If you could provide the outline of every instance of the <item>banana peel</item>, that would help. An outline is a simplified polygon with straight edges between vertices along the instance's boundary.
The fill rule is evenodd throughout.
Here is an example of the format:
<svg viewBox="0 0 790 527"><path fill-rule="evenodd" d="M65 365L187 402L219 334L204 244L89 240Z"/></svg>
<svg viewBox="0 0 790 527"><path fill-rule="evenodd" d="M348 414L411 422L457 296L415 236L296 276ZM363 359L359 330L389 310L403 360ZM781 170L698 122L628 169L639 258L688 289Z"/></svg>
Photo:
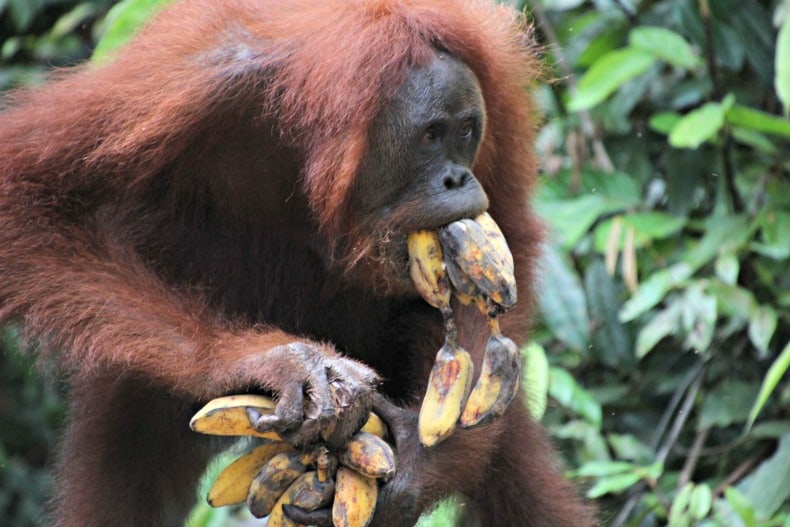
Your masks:
<svg viewBox="0 0 790 527"><path fill-rule="evenodd" d="M334 527L368 527L374 515L378 494L378 485L376 479L366 476L349 468L341 467L337 470L335 493L332 509L332 520Z"/></svg>
<svg viewBox="0 0 790 527"><path fill-rule="evenodd" d="M219 475L207 495L207 500L210 506L217 507L237 505L245 502L253 479L261 470L271 458L278 454L289 452L293 452L293 448L285 442L270 442L262 444L230 463Z"/></svg>
<svg viewBox="0 0 790 527"><path fill-rule="evenodd" d="M201 408L190 420L190 427L193 431L205 434L225 436L253 436L278 441L282 440L281 436L273 431L260 432L255 429L248 415L248 408L262 414L273 414L275 407L274 400L266 396L250 394L243 394L221 397L214 399Z"/></svg>

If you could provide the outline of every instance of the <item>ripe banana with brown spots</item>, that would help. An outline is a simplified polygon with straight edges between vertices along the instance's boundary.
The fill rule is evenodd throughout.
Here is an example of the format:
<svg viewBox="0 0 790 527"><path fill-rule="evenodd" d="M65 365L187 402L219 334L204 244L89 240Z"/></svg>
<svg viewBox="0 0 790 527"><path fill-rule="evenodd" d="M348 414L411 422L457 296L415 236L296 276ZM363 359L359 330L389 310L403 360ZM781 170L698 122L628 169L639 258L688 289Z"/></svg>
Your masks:
<svg viewBox="0 0 790 527"><path fill-rule="evenodd" d="M449 266L455 265L460 272L449 272L450 279L454 287L463 293L468 294L468 281L472 282L486 299L490 300L498 310L504 311L514 306L517 300L517 293L512 256L501 233L495 223L485 214L486 231L476 220L464 219L453 222L438 231L445 259Z"/></svg>
<svg viewBox="0 0 790 527"><path fill-rule="evenodd" d="M307 472L308 466L312 460L310 453L290 452L274 455L260 470L250 483L246 501L247 507L254 516L259 518L269 515L277 502L295 480Z"/></svg>
<svg viewBox="0 0 790 527"><path fill-rule="evenodd" d="M386 481L394 475L396 467L395 455L389 444L379 437L373 434L365 432L359 432L353 436L339 454L339 459L342 464L366 476L373 478L380 478Z"/></svg>
<svg viewBox="0 0 790 527"><path fill-rule="evenodd" d="M207 500L212 507L217 507L233 505L244 503L247 498L252 481L270 459L279 454L294 451L291 446L283 442L269 442L260 445L232 462L220 473L208 493Z"/></svg>
<svg viewBox="0 0 790 527"><path fill-rule="evenodd" d="M515 305L517 298L513 256L499 227L486 212L473 219L462 219L440 228L435 236L431 231L417 231L409 234L408 243L411 275L416 288L427 302L441 310L445 320L446 341L438 353L430 375L419 418L420 441L426 446L432 446L449 436L459 422L462 427L471 427L486 423L502 414L515 396L520 382L520 358L516 343L501 334L497 316ZM453 293L462 304L475 305L488 318L492 333L487 344L480 376L475 386L471 389L473 366L469 354L458 345L451 309L447 304L447 291L442 286L448 280ZM443 258L444 265L439 265L436 258Z"/></svg>
<svg viewBox="0 0 790 527"><path fill-rule="evenodd" d="M337 472L334 502L332 508L332 520L334 527L368 527L374 515L378 494L378 485L377 480L345 467L340 467Z"/></svg>
<svg viewBox="0 0 790 527"><path fill-rule="evenodd" d="M409 234L407 238L408 251L410 264L410 274L416 289L427 302L441 311L443 315L449 316L451 292L450 284L446 275L442 248L438 235L435 231L419 230Z"/></svg>
<svg viewBox="0 0 790 527"><path fill-rule="evenodd" d="M287 517L283 510L283 505L289 505L309 511L313 511L326 506L331 502L335 492L335 483L330 472L331 464L327 450L323 447L319 447L321 451L318 455L316 461L316 470L307 472L299 476L288 488L276 502L268 518L267 527L296 527L300 525Z"/></svg>
<svg viewBox="0 0 790 527"><path fill-rule="evenodd" d="M427 447L433 446L451 435L455 428L470 392L474 367L469 353L458 345L451 339L447 339L437 354L429 378L428 383L419 414L418 427L419 437L422 444Z"/></svg>
<svg viewBox="0 0 790 527"><path fill-rule="evenodd" d="M394 451L384 439L388 434L387 426L379 416L371 412L359 432L352 437L343 448L332 452L320 445L309 450L298 450L284 441L275 432L259 433L253 427L254 415L274 413L275 403L271 398L258 395L235 395L214 399L195 414L190 422L192 429L200 433L228 436L256 436L277 439L265 442L232 462L221 472L207 496L210 505L216 507L245 503L255 517L269 516L269 526L297 526L283 511L283 507L298 507L308 511L326 507L335 499L337 506L338 525L363 526L370 522L375 508L378 485L377 479L389 479L394 475L396 464ZM343 484L336 493L333 475L339 470ZM339 463L347 465L338 470Z"/></svg>
<svg viewBox="0 0 790 527"><path fill-rule="evenodd" d="M519 350L515 342L501 334L496 318L491 319L492 331L487 343L479 379L472 390L460 419L460 426L467 428L485 424L502 415L514 398L518 390L520 383L521 363Z"/></svg>

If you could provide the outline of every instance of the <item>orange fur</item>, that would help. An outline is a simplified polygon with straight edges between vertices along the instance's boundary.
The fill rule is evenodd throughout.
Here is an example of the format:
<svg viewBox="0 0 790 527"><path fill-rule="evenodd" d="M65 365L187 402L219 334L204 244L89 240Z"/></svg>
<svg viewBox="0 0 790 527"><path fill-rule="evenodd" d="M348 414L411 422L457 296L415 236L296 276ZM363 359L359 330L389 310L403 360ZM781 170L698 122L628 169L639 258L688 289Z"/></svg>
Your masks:
<svg viewBox="0 0 790 527"><path fill-rule="evenodd" d="M367 149L367 135L375 116L413 68L426 64L437 46L469 65L479 80L486 106L487 124L474 171L489 196L493 215L507 236L515 257L521 304L503 320L504 330L523 341L532 302L532 288L541 229L527 203L537 166L531 146L535 121L526 90L537 67L524 44L525 27L513 12L488 0L289 0L181 0L165 10L107 65L89 64L55 74L48 85L11 95L0 118L0 322L20 320L27 338L40 340L48 356L57 358L72 380L70 419L60 465L53 524L64 526L113 525L179 525L193 500L195 481L214 449L210 441L185 428L194 405L220 395L249 388L269 389L297 374L300 364L269 368L266 350L296 340L311 342L330 357L341 353L372 366L385 377L381 390L407 409L417 408L442 331L438 315L416 298L382 294L373 268L359 267L355 282L345 267L366 259L372 249L357 226L348 198ZM514 404L503 419L489 426L456 434L434 449L406 448L399 452L401 473L384 489L375 525L396 527L409 521L399 509L423 510L448 493L464 492L475 506L483 526L588 526L594 519L553 467L553 452L521 404ZM473 309L458 309L461 337L480 365L487 329ZM317 254L336 262L339 268L324 269Z"/></svg>

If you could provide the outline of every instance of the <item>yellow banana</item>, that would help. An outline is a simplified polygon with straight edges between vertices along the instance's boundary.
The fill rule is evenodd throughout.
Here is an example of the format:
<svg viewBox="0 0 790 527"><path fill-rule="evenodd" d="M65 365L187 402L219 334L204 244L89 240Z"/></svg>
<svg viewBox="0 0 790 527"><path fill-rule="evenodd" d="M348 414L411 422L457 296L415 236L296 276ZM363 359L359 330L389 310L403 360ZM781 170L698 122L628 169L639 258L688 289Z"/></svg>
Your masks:
<svg viewBox="0 0 790 527"><path fill-rule="evenodd" d="M410 267L410 272L412 280L417 290L429 304L441 310L449 308L451 292L450 286L444 270L443 254L438 235L435 231L420 230L409 234L407 239Z"/></svg>
<svg viewBox="0 0 790 527"><path fill-rule="evenodd" d="M235 460L220 473L208 493L207 500L212 507L218 507L245 503L252 480L265 464L275 455L293 450L291 446L283 442L269 442L261 445Z"/></svg>
<svg viewBox="0 0 790 527"><path fill-rule="evenodd" d="M270 514L278 500L295 481L306 472L308 464L311 460L311 454L292 452L286 452L275 455L262 467L260 471L250 483L246 501L248 507L253 516L260 518Z"/></svg>
<svg viewBox="0 0 790 527"><path fill-rule="evenodd" d="M333 527L367 527L373 518L378 494L378 485L375 479L363 475L349 468L339 467L336 476L336 484L332 514Z"/></svg>
<svg viewBox="0 0 790 527"><path fill-rule="evenodd" d="M418 430L421 443L427 447L433 446L452 434L470 391L474 367L469 353L456 344L453 337L447 339L445 343L438 352L429 378L426 393L423 399L419 415Z"/></svg>
<svg viewBox="0 0 790 527"><path fill-rule="evenodd" d="M453 286L463 294L471 296L464 274L487 299L491 300L501 312L515 305L517 298L516 284L509 249L504 253L489 239L480 224L469 218L453 222L439 230L439 236L448 268L455 264L459 273L453 268L447 272Z"/></svg>
<svg viewBox="0 0 790 527"><path fill-rule="evenodd" d="M221 397L214 399L208 403L193 416L190 422L190 426L193 431L205 434L229 436L253 436L276 440L281 440L280 435L273 431L259 432L254 429L247 413L249 409L265 414L274 412L275 404L271 398L260 395L245 394Z"/></svg>
<svg viewBox="0 0 790 527"><path fill-rule="evenodd" d="M389 444L379 437L373 434L365 432L359 432L350 439L339 455L340 463L364 475L374 478L382 478L387 481L394 475L396 466L394 453Z"/></svg>
<svg viewBox="0 0 790 527"><path fill-rule="evenodd" d="M283 505L292 505L308 511L312 511L328 505L331 501L335 491L335 483L331 477L330 470L330 462L326 448L321 448L322 452L318 456L316 463L318 469L303 474L294 481L276 503L268 519L267 527L299 527L297 523L289 519L282 510Z"/></svg>
<svg viewBox="0 0 790 527"><path fill-rule="evenodd" d="M468 428L484 424L502 415L514 398L519 388L521 369L520 355L517 345L511 340L500 333L498 323L495 318L490 321L492 328L492 333L488 340L481 370L480 376L468 399L464 410L460 418L460 426Z"/></svg>
<svg viewBox="0 0 790 527"><path fill-rule="evenodd" d="M373 434L381 438L387 437L387 429L386 425L383 421L377 414L370 412L368 419L359 432L365 432Z"/></svg>

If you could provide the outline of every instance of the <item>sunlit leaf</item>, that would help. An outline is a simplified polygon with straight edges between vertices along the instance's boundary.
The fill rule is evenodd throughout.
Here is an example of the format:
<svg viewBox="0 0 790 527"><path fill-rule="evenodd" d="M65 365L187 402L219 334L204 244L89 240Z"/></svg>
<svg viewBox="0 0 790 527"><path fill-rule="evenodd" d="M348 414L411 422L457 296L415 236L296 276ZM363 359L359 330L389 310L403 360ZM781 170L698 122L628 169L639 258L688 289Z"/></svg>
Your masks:
<svg viewBox="0 0 790 527"><path fill-rule="evenodd" d="M713 498L712 492L709 486L705 484L694 485L688 505L688 509L694 519L700 520L706 517L712 506Z"/></svg>
<svg viewBox="0 0 790 527"><path fill-rule="evenodd" d="M761 132L782 136L786 138L790 136L790 119L773 115L765 112L739 105L735 105L726 112L726 119L728 123Z"/></svg>
<svg viewBox="0 0 790 527"><path fill-rule="evenodd" d="M522 376L522 381L528 408L532 417L536 421L540 421L545 413L547 403L549 383L549 365L544 348L535 342L531 342L521 350L524 364Z"/></svg>
<svg viewBox="0 0 790 527"><path fill-rule="evenodd" d="M574 472L579 476L584 477L602 477L625 473L634 471L635 467L633 463L620 461L590 461L585 463Z"/></svg>
<svg viewBox="0 0 790 527"><path fill-rule="evenodd" d="M618 494L627 490L640 481L641 479L640 475L636 473L625 473L607 477L601 478L587 491L586 496L591 499L594 499L610 493Z"/></svg>
<svg viewBox="0 0 790 527"><path fill-rule="evenodd" d="M790 343L789 341L767 372L764 378L757 398L750 412L747 424L747 428L751 427L772 393L790 367Z"/></svg>
<svg viewBox="0 0 790 527"><path fill-rule="evenodd" d="M661 27L642 26L633 29L629 35L629 43L631 47L647 52L659 59L684 69L693 69L699 65L699 58L687 41L678 34L668 29Z"/></svg>
<svg viewBox="0 0 790 527"><path fill-rule="evenodd" d="M619 316L622 322L627 322L635 319L655 306L665 298L667 292L681 284L691 276L693 270L688 264L678 263L668 268L659 270L641 282L635 293L624 304Z"/></svg>
<svg viewBox="0 0 790 527"><path fill-rule="evenodd" d="M568 104L568 110L575 111L588 109L600 103L626 82L647 71L653 64L655 60L652 55L641 50L630 48L624 48L607 53L594 63L590 69L583 75L579 81L576 92Z"/></svg>
<svg viewBox="0 0 790 527"><path fill-rule="evenodd" d="M652 130L663 134L668 135L676 124L680 121L681 115L675 112L661 112L650 117L648 124Z"/></svg>
<svg viewBox="0 0 790 527"><path fill-rule="evenodd" d="M130 40L135 33L163 7L172 0L122 0L111 9L106 18L106 29L96 46L94 53L94 60L101 61L109 59L112 51L118 48Z"/></svg>
<svg viewBox="0 0 790 527"><path fill-rule="evenodd" d="M774 83L777 94L784 107L784 111L785 115L790 114L790 16L787 16L779 30L777 38L775 58L775 76Z"/></svg>
<svg viewBox="0 0 790 527"><path fill-rule="evenodd" d="M744 523L746 527L752 527L756 525L756 516L754 508L747 497L743 495L740 491L733 487L727 487L724 492L727 502Z"/></svg>
<svg viewBox="0 0 790 527"><path fill-rule="evenodd" d="M725 111L720 103L708 103L690 112L682 117L669 132L669 144L677 148L689 148L696 149L703 143L715 137L724 125Z"/></svg>

